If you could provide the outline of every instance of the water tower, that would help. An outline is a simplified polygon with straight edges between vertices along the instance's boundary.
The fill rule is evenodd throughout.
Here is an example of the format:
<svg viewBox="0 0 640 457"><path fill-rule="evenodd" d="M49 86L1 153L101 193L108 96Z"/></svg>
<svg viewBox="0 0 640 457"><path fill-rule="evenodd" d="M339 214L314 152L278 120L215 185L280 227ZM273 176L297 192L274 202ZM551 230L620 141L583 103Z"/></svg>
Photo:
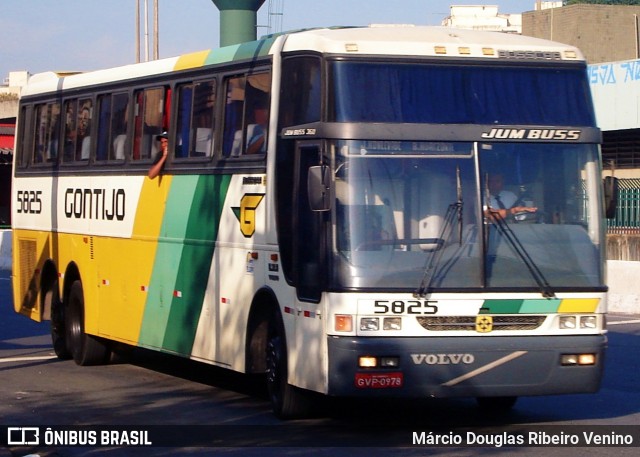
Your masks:
<svg viewBox="0 0 640 457"><path fill-rule="evenodd" d="M212 0L215 5L220 11L220 46L226 46L256 40L257 36L257 11L263 4L265 0Z"/></svg>

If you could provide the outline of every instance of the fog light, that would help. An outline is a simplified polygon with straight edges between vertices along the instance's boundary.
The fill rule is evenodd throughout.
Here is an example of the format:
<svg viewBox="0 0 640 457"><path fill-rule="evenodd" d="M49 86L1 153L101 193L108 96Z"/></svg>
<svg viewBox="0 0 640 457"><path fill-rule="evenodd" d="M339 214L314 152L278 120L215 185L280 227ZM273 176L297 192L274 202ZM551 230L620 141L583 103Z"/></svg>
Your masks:
<svg viewBox="0 0 640 457"><path fill-rule="evenodd" d="M402 328L402 321L400 317L385 317L383 320L383 329L386 330L401 330Z"/></svg>
<svg viewBox="0 0 640 457"><path fill-rule="evenodd" d="M335 330L339 332L351 332L353 328L352 323L352 315L341 315L337 314L339 315L335 315L334 326L335 324Z"/></svg>
<svg viewBox="0 0 640 457"><path fill-rule="evenodd" d="M386 367L395 368L399 366L399 358L397 357L381 357L380 360L380 366L382 367Z"/></svg>
<svg viewBox="0 0 640 457"><path fill-rule="evenodd" d="M561 357L561 365L565 366L576 365L578 364L578 355L574 354L563 354Z"/></svg>
<svg viewBox="0 0 640 457"><path fill-rule="evenodd" d="M358 360L358 364L360 368L373 368L377 367L377 358L373 356L360 356Z"/></svg>
<svg viewBox="0 0 640 457"><path fill-rule="evenodd" d="M595 365L596 361L596 357L595 354L580 354L578 357L578 364L581 365Z"/></svg>
<svg viewBox="0 0 640 457"><path fill-rule="evenodd" d="M580 328L583 329L595 329L597 326L597 317L595 316L581 316L580 319Z"/></svg>
<svg viewBox="0 0 640 457"><path fill-rule="evenodd" d="M379 330L379 318L375 317L365 317L360 319L360 330L363 331L375 331Z"/></svg>
<svg viewBox="0 0 640 457"><path fill-rule="evenodd" d="M561 316L559 320L559 328L562 329L575 329L576 327L576 317L574 316Z"/></svg>

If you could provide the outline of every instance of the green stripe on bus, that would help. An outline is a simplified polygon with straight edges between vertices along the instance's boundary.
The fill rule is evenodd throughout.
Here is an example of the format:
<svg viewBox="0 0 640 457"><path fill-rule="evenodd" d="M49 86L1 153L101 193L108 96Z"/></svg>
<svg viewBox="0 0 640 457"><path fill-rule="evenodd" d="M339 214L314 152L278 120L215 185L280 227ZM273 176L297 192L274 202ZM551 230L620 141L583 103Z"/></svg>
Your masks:
<svg viewBox="0 0 640 457"><path fill-rule="evenodd" d="M180 262L174 266L177 270L172 303L162 347L167 350L181 354L190 354L192 349L201 312L212 262L221 216L231 177L230 175L203 175L199 177L191 202L190 213L186 221L185 239Z"/></svg>
<svg viewBox="0 0 640 457"><path fill-rule="evenodd" d="M503 300L499 299L489 299L484 301L480 314L515 314L519 313L520 308L523 304L523 300L519 299L507 299Z"/></svg>
<svg viewBox="0 0 640 457"><path fill-rule="evenodd" d="M178 271L176 267L180 262L182 254L182 242L185 238L187 230L187 223L192 207L186 203L192 200L198 181L198 176L174 176L172 182L165 208L165 212L160 231L156 255L151 278L139 340L140 345L157 348L162 347L165 331L167 327ZM161 205L165 202L145 202L146 204L155 203Z"/></svg>
<svg viewBox="0 0 640 457"><path fill-rule="evenodd" d="M239 45L235 45L231 46L227 46L219 49L213 50L205 60L205 65L224 63L233 61L237 52Z"/></svg>
<svg viewBox="0 0 640 457"><path fill-rule="evenodd" d="M526 314L549 313L556 313L561 302L561 299L489 299L484 301L479 314Z"/></svg>
<svg viewBox="0 0 640 457"><path fill-rule="evenodd" d="M561 300L559 299L532 299L530 300L525 300L521 308L520 313L535 314L557 313Z"/></svg>
<svg viewBox="0 0 640 457"><path fill-rule="evenodd" d="M267 55L272 45L276 38L269 38L258 41L240 44L235 55L234 60L239 60L250 59L259 57Z"/></svg>
<svg viewBox="0 0 640 457"><path fill-rule="evenodd" d="M268 54L275 39L275 36L267 39L245 43L223 47L218 49L212 50L205 60L203 65L226 63L234 61L252 59L258 57L264 56Z"/></svg>

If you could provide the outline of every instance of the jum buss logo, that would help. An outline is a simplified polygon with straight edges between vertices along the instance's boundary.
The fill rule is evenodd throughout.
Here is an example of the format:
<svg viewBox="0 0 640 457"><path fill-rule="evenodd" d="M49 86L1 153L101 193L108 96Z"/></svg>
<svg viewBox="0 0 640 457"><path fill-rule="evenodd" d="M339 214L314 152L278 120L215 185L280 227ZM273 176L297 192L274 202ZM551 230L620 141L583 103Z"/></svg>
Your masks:
<svg viewBox="0 0 640 457"><path fill-rule="evenodd" d="M7 436L7 445L39 445L40 436L40 432L39 427L8 427Z"/></svg>

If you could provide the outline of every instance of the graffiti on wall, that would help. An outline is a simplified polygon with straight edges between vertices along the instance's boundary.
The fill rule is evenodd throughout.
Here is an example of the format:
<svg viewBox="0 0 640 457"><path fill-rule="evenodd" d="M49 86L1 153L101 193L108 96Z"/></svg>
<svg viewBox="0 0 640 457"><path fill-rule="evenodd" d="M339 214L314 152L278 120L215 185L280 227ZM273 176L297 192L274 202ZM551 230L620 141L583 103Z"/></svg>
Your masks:
<svg viewBox="0 0 640 457"><path fill-rule="evenodd" d="M618 62L606 64L596 64L588 66L589 81L591 85L602 86L608 85L633 83L640 80L640 60Z"/></svg>

